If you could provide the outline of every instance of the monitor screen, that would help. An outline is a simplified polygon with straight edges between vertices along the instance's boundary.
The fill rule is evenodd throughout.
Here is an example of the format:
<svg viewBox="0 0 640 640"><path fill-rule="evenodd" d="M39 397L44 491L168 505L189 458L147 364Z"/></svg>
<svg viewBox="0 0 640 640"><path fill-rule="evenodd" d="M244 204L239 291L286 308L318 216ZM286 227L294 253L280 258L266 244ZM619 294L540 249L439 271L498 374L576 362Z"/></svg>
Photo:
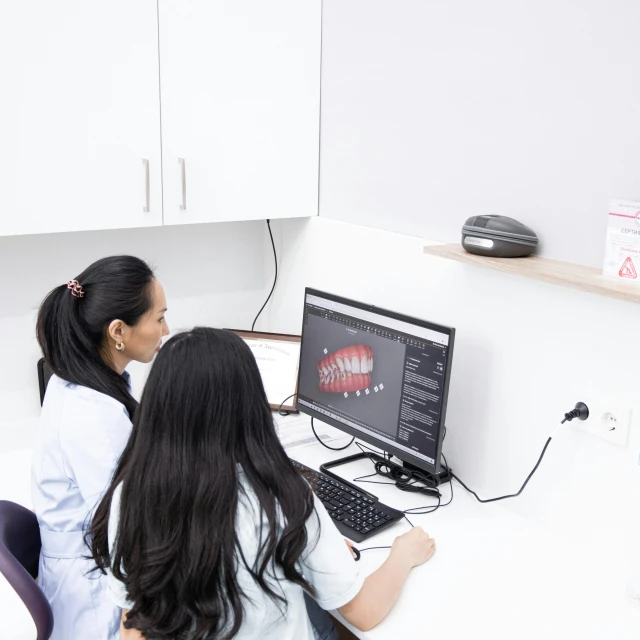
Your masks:
<svg viewBox="0 0 640 640"><path fill-rule="evenodd" d="M319 419L424 470L434 473L440 472L440 460L455 330L450 328L307 288L305 294L302 338L296 406L301 411Z"/></svg>

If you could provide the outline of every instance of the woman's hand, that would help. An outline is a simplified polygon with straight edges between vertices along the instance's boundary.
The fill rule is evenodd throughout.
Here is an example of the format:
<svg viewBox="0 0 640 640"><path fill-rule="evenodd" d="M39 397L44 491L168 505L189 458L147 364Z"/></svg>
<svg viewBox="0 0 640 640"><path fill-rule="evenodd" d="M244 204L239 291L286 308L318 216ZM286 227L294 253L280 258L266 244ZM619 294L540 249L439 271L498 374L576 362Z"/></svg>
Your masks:
<svg viewBox="0 0 640 640"><path fill-rule="evenodd" d="M436 548L435 539L430 537L420 526L415 526L411 530L395 539L392 546L391 557L396 557L401 563L406 564L411 568L421 565L428 561L436 553Z"/></svg>

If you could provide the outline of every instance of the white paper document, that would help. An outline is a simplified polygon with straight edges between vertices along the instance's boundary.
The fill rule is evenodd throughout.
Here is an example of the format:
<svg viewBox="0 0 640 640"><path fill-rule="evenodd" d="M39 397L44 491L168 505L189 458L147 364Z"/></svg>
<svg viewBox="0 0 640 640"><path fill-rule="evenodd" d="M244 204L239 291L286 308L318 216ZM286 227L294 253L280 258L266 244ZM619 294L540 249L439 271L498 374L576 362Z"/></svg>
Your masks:
<svg viewBox="0 0 640 640"><path fill-rule="evenodd" d="M607 240L603 270L603 275L629 282L638 282L640 271L640 203L624 201L613 201L610 206L608 219Z"/></svg>
<svg viewBox="0 0 640 640"><path fill-rule="evenodd" d="M245 338L245 341L251 349L258 365L269 404L278 406L288 397L296 392L299 359L300 355L300 343L266 339ZM294 400L290 399L286 404L292 404Z"/></svg>

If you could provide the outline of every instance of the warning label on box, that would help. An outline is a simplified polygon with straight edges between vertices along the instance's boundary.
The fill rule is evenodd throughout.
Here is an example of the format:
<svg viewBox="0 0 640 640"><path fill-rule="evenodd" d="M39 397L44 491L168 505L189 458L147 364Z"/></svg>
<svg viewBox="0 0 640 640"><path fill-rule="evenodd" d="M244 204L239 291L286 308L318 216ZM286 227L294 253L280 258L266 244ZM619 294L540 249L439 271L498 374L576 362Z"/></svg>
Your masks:
<svg viewBox="0 0 640 640"><path fill-rule="evenodd" d="M620 277L630 278L634 279L637 278L637 273L634 265L632 260L629 256L625 261L619 273Z"/></svg>
<svg viewBox="0 0 640 640"><path fill-rule="evenodd" d="M638 268L640 268L640 203L621 201L613 201L610 206L607 234L607 240L603 270L603 274L628 281L638 281Z"/></svg>

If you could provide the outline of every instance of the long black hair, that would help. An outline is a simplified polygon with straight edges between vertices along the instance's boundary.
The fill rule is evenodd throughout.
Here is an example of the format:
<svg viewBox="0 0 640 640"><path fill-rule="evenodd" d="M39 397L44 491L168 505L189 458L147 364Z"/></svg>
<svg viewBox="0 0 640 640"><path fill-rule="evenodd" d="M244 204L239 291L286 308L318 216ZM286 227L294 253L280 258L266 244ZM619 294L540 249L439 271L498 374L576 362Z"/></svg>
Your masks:
<svg viewBox="0 0 640 640"><path fill-rule="evenodd" d="M113 319L119 319L131 326L135 326L152 305L152 284L154 277L152 269L141 259L130 256L112 256L96 261L75 278L82 288L84 297L74 296L66 283L56 287L47 295L40 308L37 321L37 338L45 359L55 374L66 381L87 387L108 395L124 405L131 417L138 404L131 395L127 381L111 367L105 358L105 343L107 330Z"/></svg>
<svg viewBox="0 0 640 640"><path fill-rule="evenodd" d="M104 572L108 569L125 585L132 607L124 627L138 629L148 640L233 638L243 622L243 593L237 579L238 568L244 566L262 590L282 609L288 604L268 579L277 564L287 579L313 594L313 590L296 566L308 542L305 522L314 512L312 490L294 468L279 441L254 355L244 341L230 331L199 328L175 336L162 348L150 372L134 422L132 434L109 487L96 512L87 537L96 566ZM236 518L239 494L243 489L238 479L239 466L259 502L264 533L254 563L247 561L239 545ZM118 535L109 550L108 523L113 493L122 482Z"/></svg>

